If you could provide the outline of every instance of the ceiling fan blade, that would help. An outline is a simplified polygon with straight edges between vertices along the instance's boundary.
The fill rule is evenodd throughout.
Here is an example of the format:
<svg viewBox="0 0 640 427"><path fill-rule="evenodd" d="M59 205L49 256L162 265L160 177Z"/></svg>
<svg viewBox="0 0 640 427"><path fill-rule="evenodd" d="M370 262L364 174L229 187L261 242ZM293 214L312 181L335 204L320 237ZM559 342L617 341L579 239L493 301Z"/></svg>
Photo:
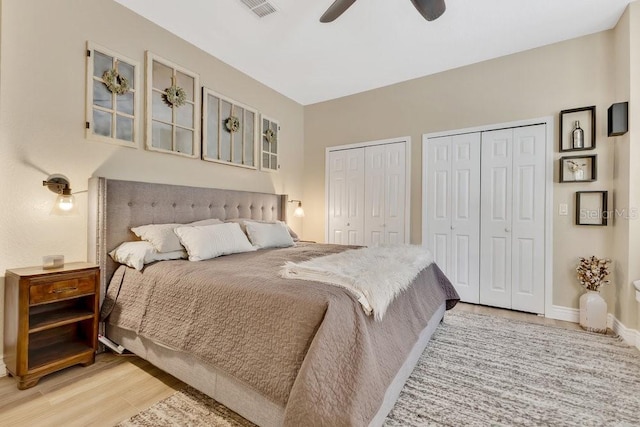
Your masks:
<svg viewBox="0 0 640 427"><path fill-rule="evenodd" d="M445 12L446 8L445 1L443 0L411 0L415 7L427 21L432 21L438 18Z"/></svg>
<svg viewBox="0 0 640 427"><path fill-rule="evenodd" d="M328 23L333 21L345 12L356 0L335 0L333 4L327 9L320 19L320 22L324 23Z"/></svg>

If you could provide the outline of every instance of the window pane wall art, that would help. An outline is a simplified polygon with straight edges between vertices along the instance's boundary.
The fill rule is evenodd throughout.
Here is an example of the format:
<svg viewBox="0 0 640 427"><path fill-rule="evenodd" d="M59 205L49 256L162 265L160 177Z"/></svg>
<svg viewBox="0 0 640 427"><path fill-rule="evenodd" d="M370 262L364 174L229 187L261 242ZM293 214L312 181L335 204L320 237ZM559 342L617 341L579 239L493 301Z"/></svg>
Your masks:
<svg viewBox="0 0 640 427"><path fill-rule="evenodd" d="M146 100L147 104L146 119L146 146L147 150L169 153L195 158L200 156L200 116L199 75L155 54L146 51Z"/></svg>
<svg viewBox="0 0 640 427"><path fill-rule="evenodd" d="M134 60L91 42L87 42L86 57L86 86L87 90L86 99L86 114L85 135L86 139L117 144L129 147L137 148L139 144L138 129L140 91L139 74L139 63Z"/></svg>
<svg viewBox="0 0 640 427"><path fill-rule="evenodd" d="M203 124L202 151L204 160L254 169L256 168L255 157L258 123L258 114L256 110L222 95L207 88L203 88Z"/></svg>
<svg viewBox="0 0 640 427"><path fill-rule="evenodd" d="M272 171L276 171L280 168L279 161L280 130L280 126L277 121L263 115L261 118L261 166L262 170Z"/></svg>

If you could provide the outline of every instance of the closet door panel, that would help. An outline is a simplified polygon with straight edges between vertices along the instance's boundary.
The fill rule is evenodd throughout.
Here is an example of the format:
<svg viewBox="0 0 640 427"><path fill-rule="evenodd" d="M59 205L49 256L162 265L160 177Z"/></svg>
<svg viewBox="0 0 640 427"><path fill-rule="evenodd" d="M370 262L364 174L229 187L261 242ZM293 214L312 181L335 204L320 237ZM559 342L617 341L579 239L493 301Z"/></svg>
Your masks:
<svg viewBox="0 0 640 427"><path fill-rule="evenodd" d="M346 202L347 183L346 158L344 152L330 152L329 155L329 243L342 244L346 244L346 225L347 221Z"/></svg>
<svg viewBox="0 0 640 427"><path fill-rule="evenodd" d="M364 244L364 149L359 149L329 152L329 243L360 245Z"/></svg>
<svg viewBox="0 0 640 427"><path fill-rule="evenodd" d="M451 143L451 227L451 258L450 263L453 267L449 277L464 302L479 303L479 289L480 201L480 133L453 136Z"/></svg>
<svg viewBox="0 0 640 427"><path fill-rule="evenodd" d="M480 267L480 303L488 305L506 308L511 308L511 270L512 232L511 227L512 205L512 159L513 133L511 129L486 132L482 132L481 151L481 236L480 251L483 260Z"/></svg>
<svg viewBox="0 0 640 427"><path fill-rule="evenodd" d="M368 246L374 246L384 243L384 234L383 230L385 222L385 168L386 162L385 149L385 145L380 145L364 148L365 162L365 174L366 178L365 187L365 201L364 244Z"/></svg>
<svg viewBox="0 0 640 427"><path fill-rule="evenodd" d="M364 245L364 223L365 219L364 202L365 195L364 192L365 187L364 162L364 150L360 149L354 150L346 150L347 164L347 204L348 208L346 229L349 233L348 244L353 245Z"/></svg>
<svg viewBox="0 0 640 427"><path fill-rule="evenodd" d="M546 125L537 125L514 129L513 154L513 218L512 222L513 248L512 309L537 313L544 313L544 275L545 265L544 261L545 193L545 167Z"/></svg>
<svg viewBox="0 0 640 427"><path fill-rule="evenodd" d="M447 277L451 277L454 267L450 265L451 251L451 149L452 136L429 139L427 145L427 159L426 172L428 177L427 184L427 200L425 200L427 212L427 240L425 244L432 253L437 264Z"/></svg>
<svg viewBox="0 0 640 427"><path fill-rule="evenodd" d="M405 242L405 221L406 193L406 148L404 143L396 143L385 145L385 218L383 227L385 243L390 244L399 244Z"/></svg>

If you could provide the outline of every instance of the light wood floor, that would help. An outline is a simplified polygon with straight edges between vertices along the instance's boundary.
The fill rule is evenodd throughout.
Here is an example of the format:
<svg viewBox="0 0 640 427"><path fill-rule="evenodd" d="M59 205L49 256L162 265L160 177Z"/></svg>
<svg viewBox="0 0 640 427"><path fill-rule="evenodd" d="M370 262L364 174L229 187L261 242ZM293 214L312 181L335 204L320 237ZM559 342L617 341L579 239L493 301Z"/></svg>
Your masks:
<svg viewBox="0 0 640 427"><path fill-rule="evenodd" d="M87 367L72 367L41 379L38 385L30 389L21 391L16 388L15 380L10 377L0 377L0 426L112 426L146 409L155 403L168 397L185 385L181 382L135 356L123 357L105 353L97 356L95 365ZM581 329L577 324L549 319L530 314L467 304L459 304L454 310L464 311L497 316L572 329Z"/></svg>

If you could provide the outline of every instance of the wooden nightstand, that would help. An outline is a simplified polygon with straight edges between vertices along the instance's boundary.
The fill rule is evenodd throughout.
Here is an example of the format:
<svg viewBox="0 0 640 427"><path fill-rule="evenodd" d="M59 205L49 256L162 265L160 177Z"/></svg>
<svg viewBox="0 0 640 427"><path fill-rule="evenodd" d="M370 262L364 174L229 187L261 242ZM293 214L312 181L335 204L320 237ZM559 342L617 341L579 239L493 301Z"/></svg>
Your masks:
<svg viewBox="0 0 640 427"><path fill-rule="evenodd" d="M89 263L80 262L67 264L60 268L48 270L36 267L7 270L5 281L4 339L4 359L8 373L17 378L19 390L35 386L41 377L52 372L77 364L85 366L93 363L97 346L99 290L99 267Z"/></svg>

